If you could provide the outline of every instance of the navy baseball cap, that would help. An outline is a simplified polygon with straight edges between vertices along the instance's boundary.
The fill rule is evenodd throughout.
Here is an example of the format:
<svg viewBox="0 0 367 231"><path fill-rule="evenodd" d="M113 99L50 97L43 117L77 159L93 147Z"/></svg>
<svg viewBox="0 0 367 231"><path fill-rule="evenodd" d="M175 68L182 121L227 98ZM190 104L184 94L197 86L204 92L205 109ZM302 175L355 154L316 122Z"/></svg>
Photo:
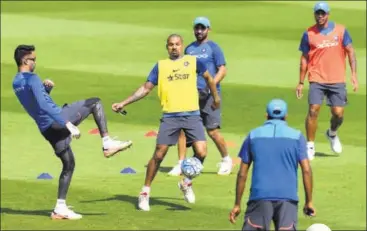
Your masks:
<svg viewBox="0 0 367 231"><path fill-rule="evenodd" d="M327 2L319 2L315 4L314 8L314 12L316 12L320 10L325 11L323 12L328 13L330 12L330 8Z"/></svg>
<svg viewBox="0 0 367 231"><path fill-rule="evenodd" d="M194 22L194 26L198 25L199 24L200 24L206 27L206 28L210 28L210 22L208 18L200 16L200 17L195 18Z"/></svg>
<svg viewBox="0 0 367 231"><path fill-rule="evenodd" d="M269 116L273 118L284 118L287 114L287 104L284 100L278 99L273 99L268 103L266 111Z"/></svg>

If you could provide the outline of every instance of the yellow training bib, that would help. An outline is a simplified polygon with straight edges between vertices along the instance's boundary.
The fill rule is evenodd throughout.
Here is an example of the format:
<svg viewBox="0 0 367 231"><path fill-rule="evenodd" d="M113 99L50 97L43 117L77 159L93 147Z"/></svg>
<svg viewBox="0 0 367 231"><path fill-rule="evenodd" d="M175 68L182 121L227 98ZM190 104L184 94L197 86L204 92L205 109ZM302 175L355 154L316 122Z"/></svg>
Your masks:
<svg viewBox="0 0 367 231"><path fill-rule="evenodd" d="M184 55L181 59L175 60L167 59L158 61L158 95L160 99L163 112L166 113L172 113L194 111L199 110L199 99L197 87L196 58L195 56Z"/></svg>

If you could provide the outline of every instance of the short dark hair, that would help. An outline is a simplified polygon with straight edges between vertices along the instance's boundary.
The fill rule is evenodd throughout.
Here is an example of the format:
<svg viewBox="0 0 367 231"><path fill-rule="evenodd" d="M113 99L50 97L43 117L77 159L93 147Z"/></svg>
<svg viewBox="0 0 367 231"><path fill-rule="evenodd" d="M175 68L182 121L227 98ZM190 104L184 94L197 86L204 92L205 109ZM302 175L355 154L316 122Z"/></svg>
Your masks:
<svg viewBox="0 0 367 231"><path fill-rule="evenodd" d="M167 41L167 45L170 39L175 37L179 38L182 43L183 41L183 37L181 35L177 34L172 34L168 36Z"/></svg>
<svg viewBox="0 0 367 231"><path fill-rule="evenodd" d="M16 49L15 48L14 57L15 61L18 67L22 65L22 60L24 57L25 56L31 54L34 50L35 52L35 46L33 45L18 45Z"/></svg>

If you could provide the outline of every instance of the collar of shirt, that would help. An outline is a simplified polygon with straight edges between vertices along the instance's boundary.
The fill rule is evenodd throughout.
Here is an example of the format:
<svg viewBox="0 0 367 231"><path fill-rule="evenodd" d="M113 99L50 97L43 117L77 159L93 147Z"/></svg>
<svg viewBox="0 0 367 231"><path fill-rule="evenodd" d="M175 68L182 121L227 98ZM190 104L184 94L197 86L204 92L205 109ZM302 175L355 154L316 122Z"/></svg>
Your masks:
<svg viewBox="0 0 367 231"><path fill-rule="evenodd" d="M329 21L328 24L329 25L325 28L320 28L322 29L318 28L318 30L321 32L319 33L327 34L331 32L334 28L335 27L335 23L331 21Z"/></svg>
<svg viewBox="0 0 367 231"><path fill-rule="evenodd" d="M286 121L277 119L270 119L272 120L267 120L264 124L264 125L268 124L279 125L286 125L287 123Z"/></svg>

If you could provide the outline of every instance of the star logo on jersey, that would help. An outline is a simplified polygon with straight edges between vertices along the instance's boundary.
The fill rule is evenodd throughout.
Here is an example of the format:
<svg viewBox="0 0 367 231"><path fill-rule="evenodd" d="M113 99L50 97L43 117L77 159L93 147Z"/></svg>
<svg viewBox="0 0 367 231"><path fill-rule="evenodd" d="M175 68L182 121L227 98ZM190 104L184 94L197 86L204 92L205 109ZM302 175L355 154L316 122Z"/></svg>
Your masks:
<svg viewBox="0 0 367 231"><path fill-rule="evenodd" d="M173 69L173 72L176 72L180 70L181 69Z"/></svg>
<svg viewBox="0 0 367 231"><path fill-rule="evenodd" d="M186 68L189 64L189 62L187 61L186 62L185 60L184 65Z"/></svg>
<svg viewBox="0 0 367 231"><path fill-rule="evenodd" d="M173 80L173 76L171 75L167 77L168 81L172 81Z"/></svg>
<svg viewBox="0 0 367 231"><path fill-rule="evenodd" d="M206 51L206 49L204 48L200 51L203 53L207 52Z"/></svg>
<svg viewBox="0 0 367 231"><path fill-rule="evenodd" d="M338 36L334 36L334 40L337 41L338 41Z"/></svg>

